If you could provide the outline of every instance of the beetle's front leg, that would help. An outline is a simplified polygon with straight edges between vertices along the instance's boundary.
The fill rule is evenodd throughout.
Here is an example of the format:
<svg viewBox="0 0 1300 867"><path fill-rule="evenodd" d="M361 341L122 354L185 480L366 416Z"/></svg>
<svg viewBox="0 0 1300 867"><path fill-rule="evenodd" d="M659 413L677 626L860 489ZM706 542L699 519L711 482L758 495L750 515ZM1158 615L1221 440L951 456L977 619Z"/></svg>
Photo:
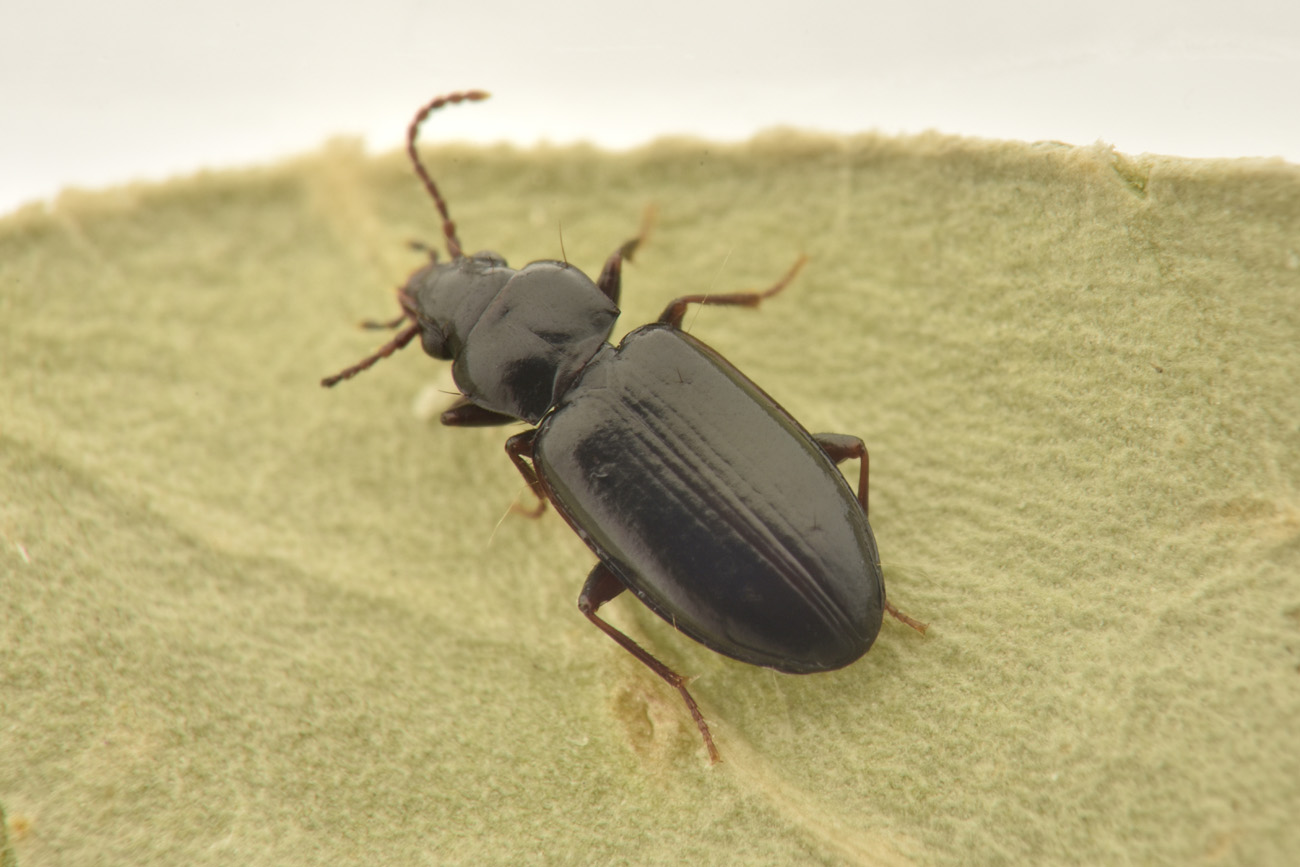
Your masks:
<svg viewBox="0 0 1300 867"><path fill-rule="evenodd" d="M866 516L868 505L869 475L869 453L862 438L850 435L822 433L813 435L815 440L832 460L838 465L844 461L853 458L860 458L860 471L858 493L858 499ZM886 596L884 604L885 610L898 620L924 634L928 625L905 614L892 605Z"/></svg>
<svg viewBox="0 0 1300 867"><path fill-rule="evenodd" d="M486 409L473 403L467 398L462 396L448 409L441 414L440 421L444 426L480 427L501 425L518 422L518 418Z"/></svg>
<svg viewBox="0 0 1300 867"><path fill-rule="evenodd" d="M650 654L628 636L599 617L596 612L605 603L616 597L626 589L621 580L603 563L598 563L590 573L580 594L578 607L590 621L680 693L702 736L712 764L720 761L720 756L714 743L708 726L698 706L686 687L687 679L669 668Z"/></svg>
<svg viewBox="0 0 1300 867"><path fill-rule="evenodd" d="M654 216L654 207L650 206L646 209L638 235L627 241L607 259L600 275L596 282L597 286L616 306L619 302L621 291L621 268L624 261L631 261L636 250L648 239Z"/></svg>
<svg viewBox="0 0 1300 867"><path fill-rule="evenodd" d="M526 509L516 503L511 508L534 518L540 517L545 511L547 503L544 489L532 464L534 442L537 435L537 428L510 437L506 442L505 450L521 475L528 484L530 489L539 501L533 509Z"/></svg>

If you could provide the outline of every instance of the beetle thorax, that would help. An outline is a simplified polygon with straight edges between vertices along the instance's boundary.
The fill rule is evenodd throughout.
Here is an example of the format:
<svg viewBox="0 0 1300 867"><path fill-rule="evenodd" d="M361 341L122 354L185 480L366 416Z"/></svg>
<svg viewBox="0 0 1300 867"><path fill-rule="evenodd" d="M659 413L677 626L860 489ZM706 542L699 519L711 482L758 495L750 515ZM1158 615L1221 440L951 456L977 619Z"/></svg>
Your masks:
<svg viewBox="0 0 1300 867"><path fill-rule="evenodd" d="M414 301L425 351L437 358L453 359L453 374L459 390L477 406L535 423L552 408L594 353L605 343L620 311L583 272L563 262L539 260L515 272L496 254L480 253L421 271L408 285L407 298Z"/></svg>

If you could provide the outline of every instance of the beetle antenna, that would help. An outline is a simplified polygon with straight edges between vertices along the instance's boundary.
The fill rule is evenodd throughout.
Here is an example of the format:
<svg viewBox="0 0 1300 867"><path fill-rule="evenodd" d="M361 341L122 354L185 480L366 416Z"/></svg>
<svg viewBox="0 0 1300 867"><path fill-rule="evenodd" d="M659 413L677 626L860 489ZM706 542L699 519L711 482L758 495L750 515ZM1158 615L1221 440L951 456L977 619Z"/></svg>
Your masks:
<svg viewBox="0 0 1300 867"><path fill-rule="evenodd" d="M321 380L321 385L328 388L365 370L384 358L388 357L411 342L420 332L419 322L414 322L396 334L394 338L368 357L336 374L325 378Z"/></svg>
<svg viewBox="0 0 1300 867"><path fill-rule="evenodd" d="M562 258L565 264L569 264L567 258L567 253L564 246L562 225L562 221L557 220L557 231L562 254Z"/></svg>
<svg viewBox="0 0 1300 867"><path fill-rule="evenodd" d="M432 112L446 105L459 103L463 101L478 101L488 98L489 94L484 91L465 91L437 97L422 107L417 113L408 127L407 136L407 151L415 170L433 200L443 220L443 231L451 258L458 259L464 255L446 204L441 195L437 186L421 162L416 149L416 142L420 127Z"/></svg>

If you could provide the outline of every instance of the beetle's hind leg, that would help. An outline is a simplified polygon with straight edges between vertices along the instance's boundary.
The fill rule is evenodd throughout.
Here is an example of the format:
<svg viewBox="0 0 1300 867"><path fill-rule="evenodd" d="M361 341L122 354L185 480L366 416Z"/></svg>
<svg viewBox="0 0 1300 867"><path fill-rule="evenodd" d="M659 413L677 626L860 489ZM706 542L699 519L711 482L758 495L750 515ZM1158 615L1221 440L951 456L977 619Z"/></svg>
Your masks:
<svg viewBox="0 0 1300 867"><path fill-rule="evenodd" d="M847 459L860 458L860 471L857 497L866 516L868 509L869 477L869 454L864 442L861 438L851 435L822 433L812 436L830 458L838 465ZM895 607L885 598L884 609L896 619L924 634L929 626L911 617Z"/></svg>
<svg viewBox="0 0 1300 867"><path fill-rule="evenodd" d="M626 635L599 617L596 612L605 603L620 595L626 588L616 575L602 563L598 563L590 573L579 597L578 607L587 618L606 634L677 690L684 700L702 736L712 764L720 761L720 756L712 738L709 728L698 706L686 687L687 680L659 661Z"/></svg>
<svg viewBox="0 0 1300 867"><path fill-rule="evenodd" d="M756 307L760 302L777 294L789 285L806 262L808 258L801 254L793 266L777 283L765 290L752 292L717 294L688 295L680 297L671 302L657 321L680 330L686 310L690 304Z"/></svg>
<svg viewBox="0 0 1300 867"><path fill-rule="evenodd" d="M862 506L864 515L868 513L869 471L869 454L864 442L861 438L851 435L822 433L813 435L813 437L830 458L838 465L851 458L860 458L860 468L857 498Z"/></svg>

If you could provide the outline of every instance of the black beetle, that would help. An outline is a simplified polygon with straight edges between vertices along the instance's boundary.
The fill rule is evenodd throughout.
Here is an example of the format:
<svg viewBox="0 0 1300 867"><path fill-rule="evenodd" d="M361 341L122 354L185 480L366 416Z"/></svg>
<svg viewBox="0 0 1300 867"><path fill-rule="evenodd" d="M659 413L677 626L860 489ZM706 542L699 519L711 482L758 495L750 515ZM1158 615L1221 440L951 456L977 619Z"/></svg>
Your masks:
<svg viewBox="0 0 1300 867"><path fill-rule="evenodd" d="M627 589L678 630L723 655L790 674L835 670L858 660L877 638L884 610L923 632L926 626L900 613L887 601L875 540L867 519L869 458L861 438L808 432L769 396L715 351L680 328L690 304L755 305L786 287L804 261L766 292L680 296L669 305L656 323L639 327L614 348L607 340L618 314L622 262L632 256L646 231L610 255L596 283L564 261L537 261L515 271L494 251L464 254L444 201L415 151L419 128L430 113L446 105L487 98L482 91L442 95L422 107L408 127L406 151L439 212L451 262L439 263L435 250L398 293L401 316L369 327L402 328L392 340L361 362L321 381L329 388L419 338L428 355L451 362L461 399L440 418L446 426L482 426L524 421L536 427L508 439L505 451L538 498L537 516L549 501L599 558L579 595L579 608L594 624L680 692L714 762L720 759L707 724L681 677L596 614L599 607ZM836 465L849 458L861 459L856 497Z"/></svg>

